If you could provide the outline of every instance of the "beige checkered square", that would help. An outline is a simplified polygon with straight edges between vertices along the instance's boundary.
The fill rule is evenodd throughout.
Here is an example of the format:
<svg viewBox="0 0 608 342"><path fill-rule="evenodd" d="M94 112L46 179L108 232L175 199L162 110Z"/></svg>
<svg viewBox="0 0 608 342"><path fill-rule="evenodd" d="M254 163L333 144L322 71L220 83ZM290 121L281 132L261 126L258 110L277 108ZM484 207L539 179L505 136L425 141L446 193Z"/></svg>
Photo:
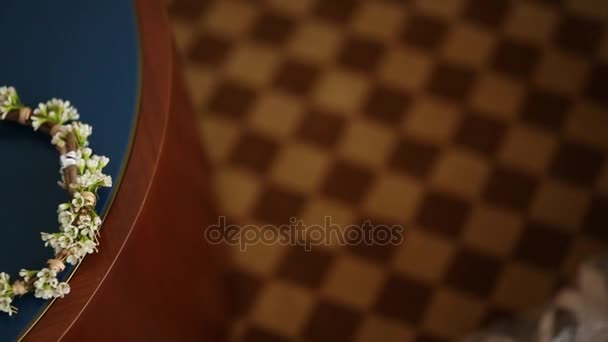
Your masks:
<svg viewBox="0 0 608 342"><path fill-rule="evenodd" d="M398 223L405 223L412 219L417 209L423 190L420 184L412 179L391 173L392 174L385 174L377 180L375 184L373 185L367 198L363 205L363 210L369 214L377 217L389 219ZM393 198L400 198L400 201L394 201Z"/></svg>
<svg viewBox="0 0 608 342"><path fill-rule="evenodd" d="M213 71L192 65L188 68L192 71L185 75L185 81L188 86L190 98L195 109L196 108L201 108L210 94L217 79L217 74Z"/></svg>
<svg viewBox="0 0 608 342"><path fill-rule="evenodd" d="M492 296L492 301L503 308L514 309L521 312L532 310L539 307L549 299L555 280L553 275L539 269L519 263L512 263L507 265L500 278Z"/></svg>
<svg viewBox="0 0 608 342"><path fill-rule="evenodd" d="M424 53L416 49L405 47L388 50L379 68L378 74L378 78L388 84L403 89L411 91L419 91L426 83L430 75L432 68L432 63Z"/></svg>
<svg viewBox="0 0 608 342"><path fill-rule="evenodd" d="M588 69L588 62L577 56L560 52L553 50L548 50L543 56L534 76L535 83L544 88L563 93L572 96L576 96L583 87L587 77Z"/></svg>
<svg viewBox="0 0 608 342"><path fill-rule="evenodd" d="M443 153L437 162L431 175L431 184L434 188L451 192L466 198L476 198L479 194L485 184L489 172L487 162L477 155L462 149L453 148Z"/></svg>
<svg viewBox="0 0 608 342"><path fill-rule="evenodd" d="M502 257L506 257L510 255L522 232L524 223L522 217L509 211L496 208L492 206L478 205L474 209L464 229L463 240L465 244L485 252Z"/></svg>
<svg viewBox="0 0 608 342"><path fill-rule="evenodd" d="M515 125L509 131L505 141L498 155L499 160L504 163L536 174L541 173L546 169L556 147L557 139L554 135L533 127L525 125Z"/></svg>
<svg viewBox="0 0 608 342"><path fill-rule="evenodd" d="M557 9L551 6L540 3L519 1L513 4L512 13L508 16L508 20L505 27L505 32L509 36L534 43L544 44L550 40L552 34L553 34L559 18Z"/></svg>
<svg viewBox="0 0 608 342"><path fill-rule="evenodd" d="M411 342L415 341L414 329L409 328L398 322L390 320L374 315L369 315L361 325L354 341L359 342L375 342L379 341L388 342Z"/></svg>
<svg viewBox="0 0 608 342"><path fill-rule="evenodd" d="M338 69L327 72L320 81L313 96L315 103L325 108L339 112L345 115L352 116L359 110L365 93L369 90L369 85L364 78L357 74L347 71Z"/></svg>
<svg viewBox="0 0 608 342"><path fill-rule="evenodd" d="M305 192L313 192L317 191L326 173L329 166L329 155L323 151L304 144L295 143L286 146L281 150L277 159L271 172L271 179L278 184L296 191Z"/></svg>
<svg viewBox="0 0 608 342"><path fill-rule="evenodd" d="M222 118L211 116L199 119L199 130L201 139L204 146L208 146L206 152L210 159L216 164L220 164L224 162L232 148L238 139L240 132L238 123Z"/></svg>
<svg viewBox="0 0 608 342"><path fill-rule="evenodd" d="M252 310L253 323L278 333L287 337L293 337L298 336L313 309L314 299L310 292L294 285L278 281L273 281L266 285Z"/></svg>
<svg viewBox="0 0 608 342"><path fill-rule="evenodd" d="M243 44L239 45L226 62L225 73L231 78L251 86L262 86L266 85L271 81L278 66L279 58L277 52L272 49L262 45L261 44Z"/></svg>
<svg viewBox="0 0 608 342"><path fill-rule="evenodd" d="M209 31L229 37L234 38L241 36L248 32L258 12L254 6L250 2L235 0L227 0L225 1L214 1L212 6L207 12L204 20L199 21L201 30L205 31Z"/></svg>
<svg viewBox="0 0 608 342"><path fill-rule="evenodd" d="M325 223L325 217L331 217L331 222L344 227L352 224L355 218L352 208L339 202L324 198L312 198L307 204L302 213L302 218L304 222L310 225L320 225Z"/></svg>
<svg viewBox="0 0 608 342"><path fill-rule="evenodd" d="M553 180L549 180L542 183L536 194L531 207L531 217L538 220L566 230L567 231L575 231L580 228L584 214L588 205L588 195L587 190Z"/></svg>
<svg viewBox="0 0 608 342"><path fill-rule="evenodd" d="M431 332L438 336L448 339L453 340L457 339L472 331L479 325L484 313L484 304L478 299L456 291L448 289L439 289L435 294L422 325L424 330Z"/></svg>
<svg viewBox="0 0 608 342"><path fill-rule="evenodd" d="M379 167L385 164L388 155L391 151L396 139L396 135L393 129L367 120L357 120L352 122L346 129L343 137L337 148L337 154L349 160L374 167Z"/></svg>
<svg viewBox="0 0 608 342"><path fill-rule="evenodd" d="M286 252L286 246L278 244L272 244L268 245L262 244L252 244L248 246L246 250L241 250L239 246L232 246L233 262L237 269L242 269L264 278L267 278L275 274ZM256 224L250 220L246 220L247 224Z"/></svg>
<svg viewBox="0 0 608 342"><path fill-rule="evenodd" d="M524 88L521 83L508 79L496 73L489 72L485 72L479 78L471 97L471 106L476 110L493 117L510 119L514 118L521 103L524 93Z"/></svg>
<svg viewBox="0 0 608 342"><path fill-rule="evenodd" d="M335 259L329 271L329 275L321 286L320 291L321 296L354 308L358 310L369 310L380 291L385 277L385 273L383 269L368 261L348 254L343 254Z"/></svg>
<svg viewBox="0 0 608 342"><path fill-rule="evenodd" d="M355 219L355 211L350 207L336 201L324 198L312 198L302 210L301 219L307 226L314 225L324 226L327 222L335 228L337 228L337 232L344 233L347 227L354 223ZM323 244L318 248L337 249L344 247L340 243L340 241L332 238L329 244Z"/></svg>
<svg viewBox="0 0 608 342"><path fill-rule="evenodd" d="M326 23L315 20L309 20L302 23L296 30L288 44L287 51L292 55L307 61L320 63L327 62L334 58L341 44L342 38L337 29Z"/></svg>
<svg viewBox="0 0 608 342"><path fill-rule="evenodd" d="M495 40L491 33L477 26L462 23L454 26L449 32L445 42L442 47L442 56L447 60L461 64L476 67L482 67L486 64L489 57L495 44Z"/></svg>
<svg viewBox="0 0 608 342"><path fill-rule="evenodd" d="M422 140L441 144L450 140L457 128L461 115L458 107L450 103L430 97L420 97L413 105L404 121L403 126L405 133L418 138Z"/></svg>
<svg viewBox="0 0 608 342"><path fill-rule="evenodd" d="M351 26L353 31L364 36L385 40L389 40L397 35L403 24L405 14L400 5L387 2L364 2L358 9L351 22Z"/></svg>
<svg viewBox="0 0 608 342"><path fill-rule="evenodd" d="M221 173L217 173L214 177L214 181L215 189L218 194L218 203L222 208L226 208L224 213L236 218L244 218L249 214L261 190L261 186L255 176L248 172L238 168L228 167L224 167Z"/></svg>
<svg viewBox="0 0 608 342"><path fill-rule="evenodd" d="M249 125L257 131L282 139L286 138L292 135L303 114L303 104L297 98L277 92L266 92L259 97L249 117Z"/></svg>
<svg viewBox="0 0 608 342"><path fill-rule="evenodd" d="M195 35L193 34L191 25L177 21L172 25L172 31L175 43L177 48L181 51L187 51L189 50Z"/></svg>

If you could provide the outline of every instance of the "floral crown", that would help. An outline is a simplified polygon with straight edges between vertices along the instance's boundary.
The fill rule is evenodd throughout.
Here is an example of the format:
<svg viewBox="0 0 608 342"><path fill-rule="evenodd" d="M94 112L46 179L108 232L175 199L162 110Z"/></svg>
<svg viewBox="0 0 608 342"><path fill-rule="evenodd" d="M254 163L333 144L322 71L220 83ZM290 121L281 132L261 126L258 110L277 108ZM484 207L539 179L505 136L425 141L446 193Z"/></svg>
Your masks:
<svg viewBox="0 0 608 342"><path fill-rule="evenodd" d="M69 102L55 98L45 103L41 103L33 110L22 103L14 87L0 87L0 121L10 121L31 127L36 131L41 131L50 134L52 138L51 142L60 153L60 168L61 180L57 183L68 192L70 201L60 204L57 211L58 215L59 231L54 233L40 233L45 245L54 248L55 258L47 260L47 267L35 270L22 269L19 273L20 278L12 282L8 274L0 271L0 311L13 315L18 310L12 304L14 298L32 292L36 298L48 299L62 297L70 292L69 283L58 281L58 276L65 268L65 263L76 265L88 254L97 251L99 231L102 221L95 209L98 190L102 187L112 187L112 178L101 171L110 163L107 157L95 155L89 145L88 139L92 132L92 127L79 121L78 111Z"/></svg>

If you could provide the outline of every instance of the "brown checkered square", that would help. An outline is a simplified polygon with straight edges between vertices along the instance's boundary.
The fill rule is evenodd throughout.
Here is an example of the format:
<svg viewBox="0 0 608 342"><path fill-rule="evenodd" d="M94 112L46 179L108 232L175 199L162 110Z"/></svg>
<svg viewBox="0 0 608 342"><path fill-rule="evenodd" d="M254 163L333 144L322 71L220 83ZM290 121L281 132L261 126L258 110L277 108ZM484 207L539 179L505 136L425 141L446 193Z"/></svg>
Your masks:
<svg viewBox="0 0 608 342"><path fill-rule="evenodd" d="M554 41L556 45L565 50L571 52L586 55L593 54L597 48L604 31L604 26L600 21L572 14L561 18L559 25L554 37Z"/></svg>
<svg viewBox="0 0 608 342"><path fill-rule="evenodd" d="M445 281L449 286L475 296L483 297L488 296L493 289L497 278L501 272L501 263L500 259L492 255L476 251L472 249L463 249L456 253L445 275Z"/></svg>
<svg viewBox="0 0 608 342"><path fill-rule="evenodd" d="M303 334L306 338L312 341L347 341L352 339L360 322L360 313L346 308L337 304L322 300L318 305L306 327ZM328 325L333 328L327 329Z"/></svg>
<svg viewBox="0 0 608 342"><path fill-rule="evenodd" d="M440 46L444 39L448 30L448 24L443 19L420 13L414 15L409 18L401 37L402 41L406 44L425 50L433 50Z"/></svg>
<svg viewBox="0 0 608 342"><path fill-rule="evenodd" d="M244 117L255 99L255 91L250 88L250 87L227 80L225 82L215 87L213 92L207 105L208 109L215 114L229 117L239 119Z"/></svg>
<svg viewBox="0 0 608 342"><path fill-rule="evenodd" d="M331 168L325 180L323 187L322 194L335 199L343 201L352 205L361 202L362 198L367 192L373 180L373 174L371 170L363 166L350 162L337 160Z"/></svg>
<svg viewBox="0 0 608 342"><path fill-rule="evenodd" d="M429 191L425 196L420 206L417 217L417 223L427 229L451 236L456 236L460 233L467 218L471 210L471 204L465 199L452 194L438 191Z"/></svg>
<svg viewBox="0 0 608 342"><path fill-rule="evenodd" d="M449 99L455 101L461 101L467 98L474 84L475 78L475 72L469 68L453 64L446 63L442 63L435 66L430 80L428 86L428 90L431 94Z"/></svg>
<svg viewBox="0 0 608 342"><path fill-rule="evenodd" d="M409 103L409 97L406 93L394 88L378 85L371 90L371 91L364 105L364 111L367 116L389 125L398 125L404 116Z"/></svg>
<svg viewBox="0 0 608 342"><path fill-rule="evenodd" d="M605 92L604 92L606 85L606 81L608 74L608 64L599 64L594 67L590 72L590 76L589 80L584 89L585 96L593 101L598 103L608 108L608 100L606 100Z"/></svg>
<svg viewBox="0 0 608 342"><path fill-rule="evenodd" d="M427 308L432 296L432 287L425 283L420 281L402 276L394 275L388 278L383 289L380 294L374 307L374 312L380 315L402 321L415 324L421 320Z"/></svg>
<svg viewBox="0 0 608 342"><path fill-rule="evenodd" d="M522 210L528 207L536 190L538 182L534 176L528 173L502 166L494 169L486 186L484 194L484 199L488 202L494 205L515 210Z"/></svg>
<svg viewBox="0 0 608 342"><path fill-rule="evenodd" d="M503 141L507 129L507 125L503 121L490 118L486 116L472 113L464 117L456 134L455 139L456 143L480 154L484 156L489 157L495 154L498 148Z"/></svg>
<svg viewBox="0 0 608 342"><path fill-rule="evenodd" d="M251 132L242 136L232 151L230 159L231 163L258 173L263 173L268 170L276 154L278 147L277 143L273 140L263 135Z"/></svg>
<svg viewBox="0 0 608 342"><path fill-rule="evenodd" d="M196 41L190 50L188 58L194 62L194 63L212 67L219 67L224 63L225 59L229 52L232 45L232 42L228 39L212 33L208 33L198 37Z"/></svg>
<svg viewBox="0 0 608 342"><path fill-rule="evenodd" d="M603 241L608 241L608 235L603 227L607 221L608 217L608 197L599 195L597 195L592 198L591 204L584 218L583 228L583 232L594 238L600 239Z"/></svg>
<svg viewBox="0 0 608 342"><path fill-rule="evenodd" d="M263 222L273 224L278 226L282 225L289 224L292 217L297 217L306 199L301 194L291 191L286 190L277 186L270 187L260 195L256 206L253 210L253 216L254 218Z"/></svg>
<svg viewBox="0 0 608 342"><path fill-rule="evenodd" d="M314 289L319 287L329 268L332 256L326 251L316 249L312 251L308 251L302 246L294 246L289 248L280 265L278 271L278 277L286 281L292 282L296 284L309 287Z"/></svg>
<svg viewBox="0 0 608 342"><path fill-rule="evenodd" d="M498 28L503 24L509 10L509 1L505 0L491 0L487 1L483 0L472 0L467 2L467 5L464 10L464 18L476 24L490 28Z"/></svg>
<svg viewBox="0 0 608 342"><path fill-rule="evenodd" d="M400 141L397 143L389 161L390 165L394 170L402 172L408 175L422 179L426 178L429 174L437 158L440 149L435 145L407 137L402 137Z"/></svg>
<svg viewBox="0 0 608 342"><path fill-rule="evenodd" d="M525 79L529 78L539 62L540 55L538 47L532 44L512 39L503 39L498 44L492 60L492 65L495 70L509 77L519 79Z"/></svg>
<svg viewBox="0 0 608 342"><path fill-rule="evenodd" d="M330 2L324 1L319 1L313 10L315 15L326 20L337 23L342 23L348 20L351 16L355 10L357 6L357 1L353 0L338 0Z"/></svg>
<svg viewBox="0 0 608 342"><path fill-rule="evenodd" d="M275 80L276 87L292 94L297 95L307 95L313 87L315 82L318 78L319 70L317 66L313 64L292 60L286 60L281 65Z"/></svg>
<svg viewBox="0 0 608 342"><path fill-rule="evenodd" d="M520 236L520 240L515 249L515 255L517 259L532 264L548 269L558 269L564 261L572 241L570 234L559 231L559 229L551 228L539 223L534 222L530 222L524 230L524 233Z"/></svg>
<svg viewBox="0 0 608 342"><path fill-rule="evenodd" d="M403 227L403 241L398 244L368 244L349 238L347 246L334 239L326 246L305 247L255 243L243 251L234 250L229 282L235 341L458 341L493 317L510 316L541 307L566 273L570 275L583 259L608 247L608 137L608 44L606 6L603 1L541 0L444 0L440 1L346 0L252 1L230 0L173 0L170 6L177 46L182 56L188 89L197 110L201 139L214 169L213 182L221 215L233 224L287 224L296 219L310 225L330 225L342 234L365 224ZM361 234L373 233L372 226L365 226Z"/></svg>
<svg viewBox="0 0 608 342"><path fill-rule="evenodd" d="M606 154L597 149L578 143L565 142L561 144L551 164L551 174L556 177L577 185L589 186L594 184L604 162Z"/></svg>
<svg viewBox="0 0 608 342"><path fill-rule="evenodd" d="M521 118L528 123L551 130L558 130L562 128L565 119L570 106L570 100L566 97L560 95L545 89L532 88L527 94L523 102L521 110Z"/></svg>
<svg viewBox="0 0 608 342"><path fill-rule="evenodd" d="M376 40L353 36L354 37L349 37L345 40L337 58L338 58L337 62L345 68L355 71L366 72L373 72L377 67L383 55L384 45Z"/></svg>
<svg viewBox="0 0 608 342"><path fill-rule="evenodd" d="M331 112L320 110L310 110L303 118L297 131L297 137L305 141L320 146L318 147L330 148L335 145L340 138L345 125L345 119L339 115Z"/></svg>
<svg viewBox="0 0 608 342"><path fill-rule="evenodd" d="M286 16L278 12L268 11L258 16L253 26L251 34L254 40L265 43L275 45L281 45L287 42L289 37L293 30L294 26L293 20L288 16Z"/></svg>

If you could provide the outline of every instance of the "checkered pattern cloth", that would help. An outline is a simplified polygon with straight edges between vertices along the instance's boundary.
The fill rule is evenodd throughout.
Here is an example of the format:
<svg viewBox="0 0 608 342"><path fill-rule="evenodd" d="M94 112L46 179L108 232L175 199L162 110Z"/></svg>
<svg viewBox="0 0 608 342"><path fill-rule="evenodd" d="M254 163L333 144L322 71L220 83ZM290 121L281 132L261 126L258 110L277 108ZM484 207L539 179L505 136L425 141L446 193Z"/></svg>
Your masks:
<svg viewBox="0 0 608 342"><path fill-rule="evenodd" d="M539 308L584 257L604 249L608 240L608 43L608 2L601 0L174 0L170 6L176 42L183 58L184 72L199 119L201 137L216 172L213 180L222 214L233 224L285 224L293 216L309 224L322 224L325 216L342 226L369 220L405 226L405 242L398 246L360 245L315 247L310 251L294 246L256 244L243 252L235 251L230 283L234 310L234 339L238 341L448 341L458 339L495 318Z"/></svg>

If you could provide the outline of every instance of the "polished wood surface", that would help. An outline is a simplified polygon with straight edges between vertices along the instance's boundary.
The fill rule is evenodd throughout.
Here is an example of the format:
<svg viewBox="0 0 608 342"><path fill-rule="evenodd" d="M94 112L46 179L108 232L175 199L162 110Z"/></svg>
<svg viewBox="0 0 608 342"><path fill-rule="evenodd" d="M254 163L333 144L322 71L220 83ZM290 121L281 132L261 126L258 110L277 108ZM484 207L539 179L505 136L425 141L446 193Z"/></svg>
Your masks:
<svg viewBox="0 0 608 342"><path fill-rule="evenodd" d="M213 208L207 182L208 168L199 145L188 100L185 96L172 52L171 40L165 8L162 1L137 0L143 64L141 98L138 121L131 153L117 194L102 228L100 253L87 257L71 279L72 293L64 299L57 300L23 340L30 341L141 341L221 341L225 339L225 325L224 296L221 280L222 259L221 251L204 243L204 228L212 224Z"/></svg>

